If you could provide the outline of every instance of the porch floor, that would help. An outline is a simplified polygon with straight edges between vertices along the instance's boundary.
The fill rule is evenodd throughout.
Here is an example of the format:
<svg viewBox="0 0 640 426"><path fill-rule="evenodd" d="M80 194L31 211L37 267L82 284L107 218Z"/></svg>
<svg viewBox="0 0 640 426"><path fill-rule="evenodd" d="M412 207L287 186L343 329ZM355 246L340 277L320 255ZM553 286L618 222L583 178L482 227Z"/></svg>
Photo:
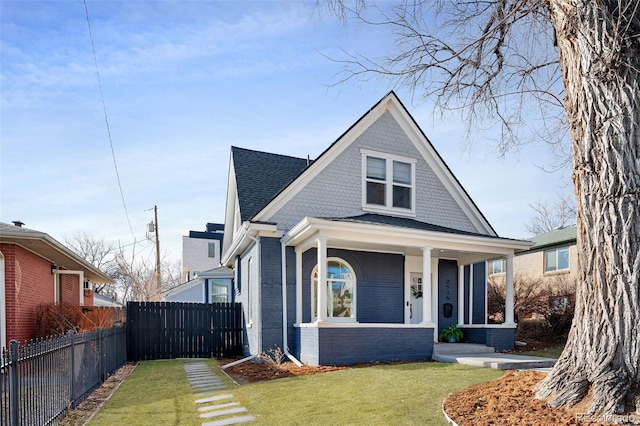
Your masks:
<svg viewBox="0 0 640 426"><path fill-rule="evenodd" d="M500 353L495 353L494 348L479 344L453 343L435 343L433 351L433 360L441 362L456 363L480 367L492 368L501 370L520 369L546 369L554 366L557 360L553 358L548 358Z"/></svg>

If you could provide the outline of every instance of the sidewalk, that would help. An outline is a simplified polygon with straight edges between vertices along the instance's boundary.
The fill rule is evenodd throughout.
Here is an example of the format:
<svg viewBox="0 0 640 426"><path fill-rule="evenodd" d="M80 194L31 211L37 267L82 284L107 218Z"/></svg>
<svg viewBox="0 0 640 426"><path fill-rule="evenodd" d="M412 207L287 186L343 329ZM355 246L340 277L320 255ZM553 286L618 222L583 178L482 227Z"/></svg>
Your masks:
<svg viewBox="0 0 640 426"><path fill-rule="evenodd" d="M494 348L478 344L454 343L439 343L434 345L433 359L440 362L453 363L504 370L518 369L519 370L534 369L542 371L546 371L555 365L556 359L552 358L548 358L500 353L496 353Z"/></svg>

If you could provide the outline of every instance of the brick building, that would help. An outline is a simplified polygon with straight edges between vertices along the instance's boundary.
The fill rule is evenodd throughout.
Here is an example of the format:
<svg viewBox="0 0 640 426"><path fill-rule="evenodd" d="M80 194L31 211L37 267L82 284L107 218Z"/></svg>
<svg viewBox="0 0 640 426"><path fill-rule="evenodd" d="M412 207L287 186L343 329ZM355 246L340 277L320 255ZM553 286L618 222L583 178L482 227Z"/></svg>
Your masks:
<svg viewBox="0 0 640 426"><path fill-rule="evenodd" d="M93 306L92 282L113 283L111 279L63 245L45 233L22 227L20 221L13 225L0 222L0 346L6 346L10 340L25 341L36 337L35 309L38 304L65 302L82 306Z"/></svg>

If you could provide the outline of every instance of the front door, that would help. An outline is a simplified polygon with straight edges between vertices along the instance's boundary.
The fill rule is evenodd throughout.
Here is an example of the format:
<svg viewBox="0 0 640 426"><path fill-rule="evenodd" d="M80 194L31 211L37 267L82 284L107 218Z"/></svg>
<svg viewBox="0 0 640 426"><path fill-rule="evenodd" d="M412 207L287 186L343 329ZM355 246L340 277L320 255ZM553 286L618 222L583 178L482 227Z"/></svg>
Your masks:
<svg viewBox="0 0 640 426"><path fill-rule="evenodd" d="M416 273L412 272L410 275L410 299L409 303L410 319L410 324L417 324L422 322L423 316L423 286L422 273Z"/></svg>

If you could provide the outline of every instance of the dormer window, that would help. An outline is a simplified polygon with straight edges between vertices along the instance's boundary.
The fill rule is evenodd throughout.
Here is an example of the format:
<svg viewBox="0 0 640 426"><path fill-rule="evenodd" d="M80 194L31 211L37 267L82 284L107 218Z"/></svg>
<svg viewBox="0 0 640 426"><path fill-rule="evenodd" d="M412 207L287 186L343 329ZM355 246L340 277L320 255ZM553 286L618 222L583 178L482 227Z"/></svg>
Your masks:
<svg viewBox="0 0 640 426"><path fill-rule="evenodd" d="M365 150L361 150L363 161L363 209L369 211L391 212L409 215L415 215L415 159L388 154Z"/></svg>

